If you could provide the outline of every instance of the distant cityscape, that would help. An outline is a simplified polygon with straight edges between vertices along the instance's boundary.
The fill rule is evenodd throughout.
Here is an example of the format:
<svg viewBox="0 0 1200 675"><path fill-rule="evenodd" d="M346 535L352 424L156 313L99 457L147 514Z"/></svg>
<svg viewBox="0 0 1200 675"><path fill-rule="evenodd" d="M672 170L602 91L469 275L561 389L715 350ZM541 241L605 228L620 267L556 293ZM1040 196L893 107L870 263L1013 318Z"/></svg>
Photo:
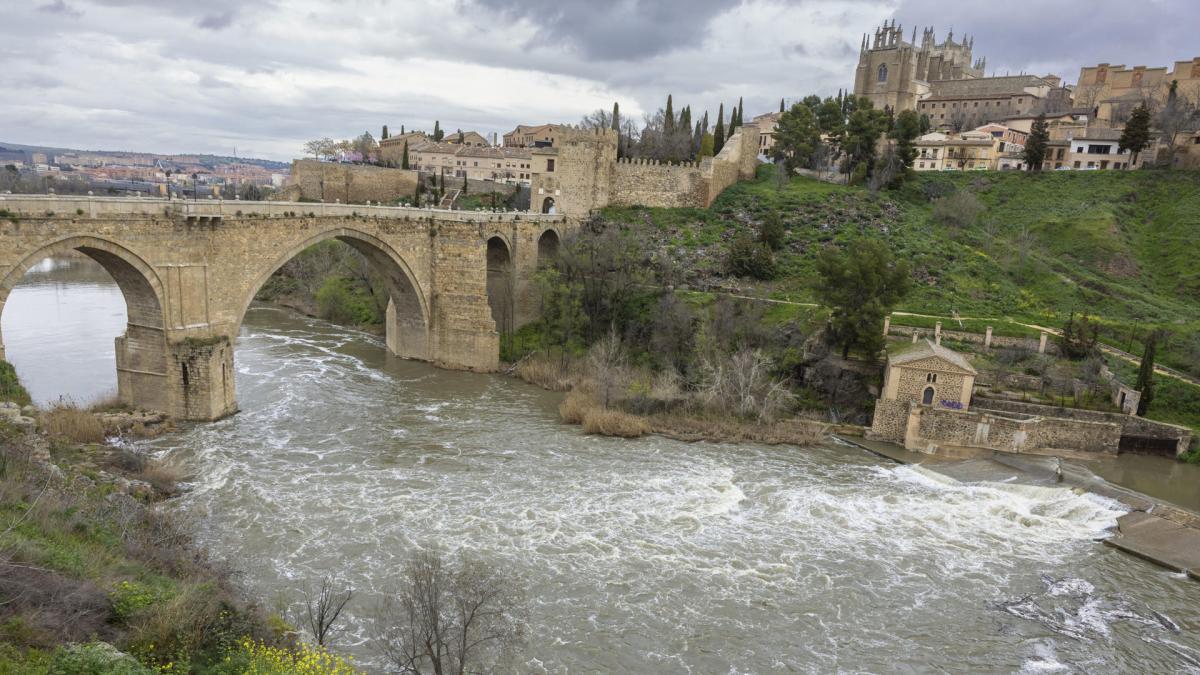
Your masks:
<svg viewBox="0 0 1200 675"><path fill-rule="evenodd" d="M288 164L267 160L208 155L169 155L139 152L105 151L89 151L21 145L0 141L0 192L54 192L62 194L124 194L139 193L149 196L168 196L193 198L249 196L260 198L265 193L283 186L288 176Z"/></svg>

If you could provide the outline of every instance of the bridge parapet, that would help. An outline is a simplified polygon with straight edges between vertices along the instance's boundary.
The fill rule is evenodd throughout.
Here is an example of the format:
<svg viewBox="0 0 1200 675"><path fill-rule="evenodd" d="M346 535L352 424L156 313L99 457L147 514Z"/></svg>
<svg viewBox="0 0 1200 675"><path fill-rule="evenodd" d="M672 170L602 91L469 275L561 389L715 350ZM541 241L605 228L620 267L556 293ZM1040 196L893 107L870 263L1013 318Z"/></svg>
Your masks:
<svg viewBox="0 0 1200 675"><path fill-rule="evenodd" d="M47 195L6 195L0 195L0 211L23 217L82 215L92 218L104 218L122 216L161 216L192 219L217 219L252 216L269 217L346 217L357 216L390 219L450 220L455 222L492 223L511 223L525 221L552 223L565 221L564 216L527 211L476 211L394 206L302 202L221 200L186 200L143 197L118 197Z"/></svg>

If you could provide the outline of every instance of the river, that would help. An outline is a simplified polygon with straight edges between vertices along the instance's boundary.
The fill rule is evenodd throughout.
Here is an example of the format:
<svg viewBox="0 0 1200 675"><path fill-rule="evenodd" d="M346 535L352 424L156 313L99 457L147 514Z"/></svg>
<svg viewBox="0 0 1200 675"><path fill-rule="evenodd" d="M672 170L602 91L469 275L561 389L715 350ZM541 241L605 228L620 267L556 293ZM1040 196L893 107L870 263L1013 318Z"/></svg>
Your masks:
<svg viewBox="0 0 1200 675"><path fill-rule="evenodd" d="M370 639L375 605L394 583L405 557L421 546L468 552L499 566L526 588L531 637L516 670L537 673L743 673L858 671L1095 672L1197 672L1200 668L1200 585L1097 542L1122 511L1119 505L1093 496L1001 482L963 485L835 443L809 448L677 442L657 437L629 440L589 437L556 419L557 396L508 378L446 371L388 356L379 339L271 307L252 307L235 348L240 414L214 424L192 425L140 446L189 469L191 489L169 506L193 520L200 542L244 572L246 585L268 605L297 591L331 573L357 589L339 645L369 667L379 664ZM5 330L69 330L12 309L47 280L26 279L5 308ZM52 295L63 318L113 297L81 291ZM36 368L9 342L10 355L35 392L53 389ZM80 339L56 341L55 363L71 362ZM98 336L89 351L111 351L111 336Z"/></svg>

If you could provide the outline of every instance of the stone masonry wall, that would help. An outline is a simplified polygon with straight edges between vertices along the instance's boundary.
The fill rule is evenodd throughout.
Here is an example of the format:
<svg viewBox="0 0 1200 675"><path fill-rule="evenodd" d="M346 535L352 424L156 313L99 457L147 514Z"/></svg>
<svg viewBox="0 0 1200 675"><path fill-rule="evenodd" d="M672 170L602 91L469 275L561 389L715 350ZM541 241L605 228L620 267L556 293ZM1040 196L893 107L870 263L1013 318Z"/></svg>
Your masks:
<svg viewBox="0 0 1200 675"><path fill-rule="evenodd" d="M716 157L705 158L698 164L690 163L670 164L648 160L617 160L616 155L617 135L609 130L566 130L556 142L555 172L535 173L532 188L533 210L547 197L553 197L559 213L579 217L611 204L656 207L707 207L722 191L739 181L753 178L757 167L758 127L750 124L737 128Z"/></svg>
<svg viewBox="0 0 1200 675"><path fill-rule="evenodd" d="M657 161L637 159L619 159L615 166L614 180L611 199L613 204L661 207L698 207L704 205L708 195L708 187L698 163L661 163Z"/></svg>
<svg viewBox="0 0 1200 675"><path fill-rule="evenodd" d="M976 400L975 407L990 410L1098 423L1113 423L1120 426L1124 435L1154 438L1170 438L1177 439L1192 434L1189 428L1155 421L1132 415L1045 405L1000 399L981 398Z"/></svg>
<svg viewBox="0 0 1200 675"><path fill-rule="evenodd" d="M716 156L712 158L705 158L701 165L708 183L708 194L703 206L707 207L727 188L740 180L748 180L754 177L757 164L757 152L759 133L758 126L751 124L746 124L736 129Z"/></svg>
<svg viewBox="0 0 1200 675"><path fill-rule="evenodd" d="M417 171L385 168L367 165L343 164L304 159L293 161L289 186L283 192L294 202L300 198L344 203L389 202L414 195L418 178Z"/></svg>

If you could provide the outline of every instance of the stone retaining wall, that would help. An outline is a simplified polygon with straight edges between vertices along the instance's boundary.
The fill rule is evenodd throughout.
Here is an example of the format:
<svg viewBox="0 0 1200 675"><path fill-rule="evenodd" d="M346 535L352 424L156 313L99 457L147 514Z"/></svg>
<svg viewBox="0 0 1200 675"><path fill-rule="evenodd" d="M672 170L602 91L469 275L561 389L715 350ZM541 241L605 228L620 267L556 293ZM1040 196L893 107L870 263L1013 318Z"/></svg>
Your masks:
<svg viewBox="0 0 1200 675"><path fill-rule="evenodd" d="M1082 421L1115 423L1121 426L1124 434L1152 438L1179 438L1184 435L1191 436L1191 430L1185 427L1159 422L1128 414L1079 409L1000 399L977 397L972 407L996 411L1050 417L1055 417Z"/></svg>

